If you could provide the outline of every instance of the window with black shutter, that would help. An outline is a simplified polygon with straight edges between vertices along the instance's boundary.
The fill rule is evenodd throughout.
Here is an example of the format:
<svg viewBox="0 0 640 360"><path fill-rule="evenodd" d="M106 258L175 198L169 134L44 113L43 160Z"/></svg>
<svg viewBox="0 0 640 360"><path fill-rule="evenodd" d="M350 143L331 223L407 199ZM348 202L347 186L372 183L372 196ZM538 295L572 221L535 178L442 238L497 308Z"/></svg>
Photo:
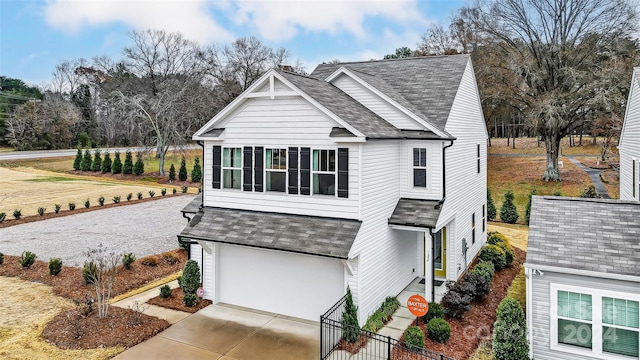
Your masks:
<svg viewBox="0 0 640 360"><path fill-rule="evenodd" d="M254 181L254 190L257 192L263 192L263 178L264 180L263 171L263 151L264 151L263 147L254 147L254 156L255 160L254 173L255 180Z"/></svg>
<svg viewBox="0 0 640 360"><path fill-rule="evenodd" d="M252 147L243 147L243 176L244 174L243 181L243 191L252 191L252 182L253 160L253 151Z"/></svg>
<svg viewBox="0 0 640 360"><path fill-rule="evenodd" d="M305 195L310 195L311 191L310 186L310 148L304 147L300 149L300 194Z"/></svg>
<svg viewBox="0 0 640 360"><path fill-rule="evenodd" d="M348 188L349 174L348 163L349 159L348 152L349 148L339 148L338 151L338 197L344 198L348 198Z"/></svg>
<svg viewBox="0 0 640 360"><path fill-rule="evenodd" d="M288 194L298 194L298 147L289 147L288 152L289 150L288 157L289 157L288 162L288 175L289 179L288 188Z"/></svg>
<svg viewBox="0 0 640 360"><path fill-rule="evenodd" d="M213 174L212 185L214 189L221 189L221 146L213 146Z"/></svg>

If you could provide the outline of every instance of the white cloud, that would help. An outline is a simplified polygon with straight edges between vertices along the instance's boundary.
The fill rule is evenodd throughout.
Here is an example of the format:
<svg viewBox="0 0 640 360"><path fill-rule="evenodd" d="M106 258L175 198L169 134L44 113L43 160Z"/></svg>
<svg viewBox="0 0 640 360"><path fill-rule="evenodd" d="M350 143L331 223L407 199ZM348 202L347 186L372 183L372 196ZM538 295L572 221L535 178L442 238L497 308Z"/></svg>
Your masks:
<svg viewBox="0 0 640 360"><path fill-rule="evenodd" d="M227 42L233 40L234 36L227 30L218 25L209 12L207 0L199 0L177 1L172 0L152 1L85 0L52 0L45 6L45 18L48 24L54 27L70 33L78 33L88 26L101 26L116 22L120 22L139 30L149 29L159 29L171 32L179 32L189 39L203 43L214 42Z"/></svg>
<svg viewBox="0 0 640 360"><path fill-rule="evenodd" d="M230 18L237 24L252 27L261 37L273 41L283 41L291 39L301 32L323 32L333 35L345 32L350 33L361 39L366 39L368 34L364 26L365 20L372 18L378 18L392 21L398 24L414 25L425 22L417 7L417 0L334 0L330 1L308 0L289 1L281 0L250 0L224 3Z"/></svg>

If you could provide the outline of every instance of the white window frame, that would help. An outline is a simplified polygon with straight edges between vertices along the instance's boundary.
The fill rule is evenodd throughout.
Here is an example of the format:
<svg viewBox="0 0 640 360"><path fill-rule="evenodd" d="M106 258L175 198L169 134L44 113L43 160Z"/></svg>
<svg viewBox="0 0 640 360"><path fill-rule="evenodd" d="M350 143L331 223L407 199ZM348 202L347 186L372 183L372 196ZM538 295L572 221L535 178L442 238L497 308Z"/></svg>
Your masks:
<svg viewBox="0 0 640 360"><path fill-rule="evenodd" d="M637 199L638 195L638 184L637 186L638 178L637 180L638 172L638 163L637 159L634 157L632 158L631 175L631 179L630 179L632 186L632 190L631 194L633 199Z"/></svg>
<svg viewBox="0 0 640 360"><path fill-rule="evenodd" d="M310 196L333 197L337 197L338 171L338 152L337 148L312 148L310 154ZM314 179L314 174L334 174L334 195L319 194L315 194ZM315 151L334 151L334 171L328 171L314 170L314 165L313 160Z"/></svg>
<svg viewBox="0 0 640 360"><path fill-rule="evenodd" d="M472 213L472 219L471 223L472 233L472 245L474 245L476 241L476 225L477 221L476 216L476 212Z"/></svg>
<svg viewBox="0 0 640 360"><path fill-rule="evenodd" d="M636 301L640 302L640 294L637 294L575 286L556 283L550 283L550 301L549 312L550 334L550 347L552 350L569 353L574 355L592 357L605 360L630 360L639 358L603 352L602 332L603 328L602 315L602 298L606 297ZM592 349L590 350L576 346L569 345L558 343L557 312L557 303L558 291L565 291L583 294L591 295L592 299Z"/></svg>
<svg viewBox="0 0 640 360"><path fill-rule="evenodd" d="M477 165L476 163L477 169L477 174L480 174L482 169L481 156L482 152L480 144L478 143L476 147L477 157Z"/></svg>
<svg viewBox="0 0 640 360"><path fill-rule="evenodd" d="M272 194L282 194L289 195L288 192L289 181L288 177L289 161L289 151L288 147L279 147L264 147L264 156L263 168L264 178L264 192ZM285 150L285 169L267 169L267 154L269 150L273 151L274 150ZM267 183L267 172L281 172L285 174L285 187L284 191L278 191L268 190Z"/></svg>
<svg viewBox="0 0 640 360"><path fill-rule="evenodd" d="M486 204L483 204L482 207L482 233L485 233L486 231Z"/></svg>
<svg viewBox="0 0 640 360"><path fill-rule="evenodd" d="M431 155L428 147L414 146L410 146L409 157L409 175L408 177L409 181L410 189L421 191L428 190L430 189L430 180L429 172L430 174L429 160ZM413 154L415 149L425 149L425 166L414 166L413 161L414 161ZM414 177L414 169L425 169L425 187L415 186Z"/></svg>
<svg viewBox="0 0 640 360"><path fill-rule="evenodd" d="M238 191L242 191L242 188L244 181L243 163L244 159L243 147L230 146L226 147L222 147L221 154L221 187L222 190ZM230 188L224 186L225 175L225 170L240 170L240 188ZM240 154L239 167L224 167L224 159L225 149L229 149L232 151L236 149L240 149Z"/></svg>

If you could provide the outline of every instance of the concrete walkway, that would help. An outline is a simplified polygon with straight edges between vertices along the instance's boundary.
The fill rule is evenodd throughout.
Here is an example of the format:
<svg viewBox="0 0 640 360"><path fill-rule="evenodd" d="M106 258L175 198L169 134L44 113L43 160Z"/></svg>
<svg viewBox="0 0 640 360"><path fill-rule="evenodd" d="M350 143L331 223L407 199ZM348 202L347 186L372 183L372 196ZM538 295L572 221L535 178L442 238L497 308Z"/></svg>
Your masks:
<svg viewBox="0 0 640 360"><path fill-rule="evenodd" d="M591 180L594 186L597 193L601 198L605 199L609 199L611 198L606 187L602 181L600 176L601 170L589 168L576 159L574 155L566 156L571 162L579 168L583 170L587 173Z"/></svg>
<svg viewBox="0 0 640 360"><path fill-rule="evenodd" d="M154 305L146 304L147 301L159 295L159 290L162 285L122 300L112 304L112 306L123 308L131 308L135 307L137 302L138 306L142 306L146 308L143 314L156 317L166 320L171 324L174 324L184 319L190 315L190 313L169 309ZM167 284L173 289L178 288L178 282L176 280Z"/></svg>

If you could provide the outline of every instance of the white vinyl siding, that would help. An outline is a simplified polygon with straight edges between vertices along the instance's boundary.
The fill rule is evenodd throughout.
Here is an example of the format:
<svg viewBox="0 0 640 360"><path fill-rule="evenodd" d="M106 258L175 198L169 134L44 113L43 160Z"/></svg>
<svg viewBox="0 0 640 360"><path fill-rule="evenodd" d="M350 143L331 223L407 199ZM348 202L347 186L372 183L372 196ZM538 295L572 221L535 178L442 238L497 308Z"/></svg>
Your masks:
<svg viewBox="0 0 640 360"><path fill-rule="evenodd" d="M638 84L640 72L640 68L635 68L631 84L630 89L619 148L620 160L620 200L640 200L640 164L638 163L640 160L640 85ZM635 175L636 182L633 183L633 177L632 167L635 159L636 168Z"/></svg>
<svg viewBox="0 0 640 360"><path fill-rule="evenodd" d="M399 179L401 197L419 199L423 199L440 200L442 195L442 141L418 141L413 140L402 142L401 147L402 156L400 156ZM414 168L414 149L424 149L426 161L426 187L418 187L414 186Z"/></svg>

